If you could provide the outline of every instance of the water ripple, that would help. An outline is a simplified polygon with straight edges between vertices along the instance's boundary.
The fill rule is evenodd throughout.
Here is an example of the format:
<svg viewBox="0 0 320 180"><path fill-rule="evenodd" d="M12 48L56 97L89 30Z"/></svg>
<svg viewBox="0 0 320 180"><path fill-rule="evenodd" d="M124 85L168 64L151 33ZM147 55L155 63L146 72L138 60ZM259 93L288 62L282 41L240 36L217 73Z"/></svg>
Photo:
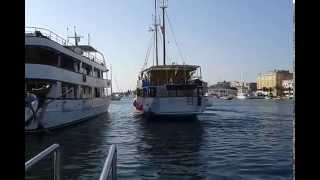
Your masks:
<svg viewBox="0 0 320 180"><path fill-rule="evenodd" d="M26 136L26 160L54 142L60 143L62 150L62 179L94 179L98 178L109 148L111 144L116 144L118 148L118 179L229 179L292 179L292 137L293 105L292 101L281 101L249 100L239 101L235 100L229 101L217 101L196 119L186 120L167 119L147 120L142 116L134 112L132 108L132 99L125 99L112 102L109 113L100 116L75 126L56 131L51 134ZM28 174L27 179L46 179L51 176L52 170L50 162L44 162Z"/></svg>

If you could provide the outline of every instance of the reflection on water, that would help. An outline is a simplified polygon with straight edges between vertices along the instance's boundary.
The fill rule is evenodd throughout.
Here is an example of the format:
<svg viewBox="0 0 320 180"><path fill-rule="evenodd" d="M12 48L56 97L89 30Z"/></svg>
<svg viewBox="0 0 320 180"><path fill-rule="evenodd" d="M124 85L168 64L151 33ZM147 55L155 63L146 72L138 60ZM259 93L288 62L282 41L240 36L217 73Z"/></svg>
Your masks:
<svg viewBox="0 0 320 180"><path fill-rule="evenodd" d="M138 153L141 154L141 160L140 164L142 164L144 168L148 168L152 167L151 171L142 172L141 177L156 177L159 179L164 179L176 177L180 179L185 176L196 177L201 176L200 167L201 163L199 154L199 150L202 142L203 129L198 119L186 119L184 120L180 118L163 119L162 118L149 120L143 119L139 119L139 126L138 130L141 134L140 139L141 144L137 145ZM155 172L158 176L154 176Z"/></svg>
<svg viewBox="0 0 320 180"><path fill-rule="evenodd" d="M132 99L124 98L120 101L113 101L110 107L109 113L107 113L77 125L48 133L26 136L26 160L50 145L56 142L61 145L62 155L62 179L96 179L100 173L110 145L116 143L118 150L118 179L125 179L292 179L292 135L293 105L292 101L247 100L241 101L235 100L229 101L217 100L206 112L194 119L172 119L165 118L147 119L135 113L132 106ZM51 162L43 161L26 174L28 179L50 179L52 172Z"/></svg>

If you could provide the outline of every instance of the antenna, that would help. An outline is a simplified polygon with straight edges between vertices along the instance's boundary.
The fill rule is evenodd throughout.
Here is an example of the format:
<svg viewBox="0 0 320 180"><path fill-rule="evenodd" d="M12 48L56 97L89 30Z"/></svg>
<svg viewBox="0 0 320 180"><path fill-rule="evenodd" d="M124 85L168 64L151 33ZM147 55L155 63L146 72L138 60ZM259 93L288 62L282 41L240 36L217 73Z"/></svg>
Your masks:
<svg viewBox="0 0 320 180"><path fill-rule="evenodd" d="M78 42L80 42L80 38L83 38L83 36L77 36L76 30L76 26L74 26L74 37L67 37L70 38L74 38L75 40L75 45L78 46Z"/></svg>
<svg viewBox="0 0 320 180"><path fill-rule="evenodd" d="M111 96L112 94L112 89L113 91L112 86L112 65L110 65L110 72L111 86Z"/></svg>
<svg viewBox="0 0 320 180"><path fill-rule="evenodd" d="M69 37L68 39L69 36L69 32L68 34L69 30L68 25L67 27L67 44L69 41Z"/></svg>
<svg viewBox="0 0 320 180"><path fill-rule="evenodd" d="M88 32L88 47L90 44L90 34Z"/></svg>

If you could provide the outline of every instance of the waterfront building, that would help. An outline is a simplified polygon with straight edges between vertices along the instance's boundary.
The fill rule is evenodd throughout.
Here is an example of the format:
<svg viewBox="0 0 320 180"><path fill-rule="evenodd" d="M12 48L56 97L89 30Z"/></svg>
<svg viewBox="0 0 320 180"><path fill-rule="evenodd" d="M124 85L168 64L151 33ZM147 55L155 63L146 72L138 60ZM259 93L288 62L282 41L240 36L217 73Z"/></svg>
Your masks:
<svg viewBox="0 0 320 180"><path fill-rule="evenodd" d="M289 79L291 80L284 80L282 81L283 95L288 96L292 96L293 94L293 79Z"/></svg>
<svg viewBox="0 0 320 180"><path fill-rule="evenodd" d="M237 81L231 81L230 83L230 87L234 87L237 88L241 87L242 83L241 85L241 82Z"/></svg>
<svg viewBox="0 0 320 180"><path fill-rule="evenodd" d="M253 82L249 82L251 83L245 83L244 87L247 89L249 94L251 94L257 91L257 83Z"/></svg>
<svg viewBox="0 0 320 180"><path fill-rule="evenodd" d="M277 96L283 95L282 94L282 81L284 80L288 80L293 79L293 74L291 73L287 70L274 70L264 73L260 73L257 78L257 88L258 90L269 91L272 95Z"/></svg>

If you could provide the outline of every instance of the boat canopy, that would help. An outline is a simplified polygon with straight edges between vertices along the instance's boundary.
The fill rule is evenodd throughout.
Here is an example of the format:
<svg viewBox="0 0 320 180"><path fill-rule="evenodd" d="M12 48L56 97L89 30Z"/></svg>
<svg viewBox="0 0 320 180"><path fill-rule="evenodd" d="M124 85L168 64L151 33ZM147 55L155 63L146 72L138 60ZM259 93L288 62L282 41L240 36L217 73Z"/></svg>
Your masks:
<svg viewBox="0 0 320 180"><path fill-rule="evenodd" d="M147 82L148 86L160 85L169 84L185 84L192 80L193 79L197 79L197 78L201 79L201 74L200 76L196 75L197 69L201 67L200 66L192 65L162 65L158 66L153 66L147 69L146 69L141 73L140 77L145 83Z"/></svg>
<svg viewBox="0 0 320 180"><path fill-rule="evenodd" d="M157 66L151 66L151 67L144 70L141 72L156 71L161 71L170 70L168 71L177 70L182 70L193 71L200 67L201 66L195 65L159 65Z"/></svg>

